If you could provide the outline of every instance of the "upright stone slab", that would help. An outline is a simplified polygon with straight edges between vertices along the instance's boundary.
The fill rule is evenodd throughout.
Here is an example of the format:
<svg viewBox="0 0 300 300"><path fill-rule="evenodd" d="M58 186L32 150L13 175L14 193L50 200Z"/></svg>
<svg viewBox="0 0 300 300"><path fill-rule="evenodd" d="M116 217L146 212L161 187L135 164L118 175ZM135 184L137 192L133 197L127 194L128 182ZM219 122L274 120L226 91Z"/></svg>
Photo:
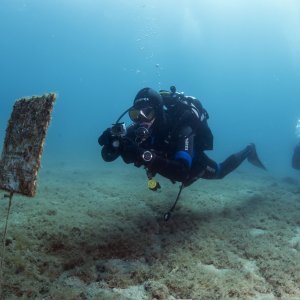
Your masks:
<svg viewBox="0 0 300 300"><path fill-rule="evenodd" d="M36 96L29 98L23 98L15 102L13 109L6 131L4 146L0 163L0 189L33 197L36 192L37 178L37 174L40 166L42 153L47 130L50 120L54 102L56 97L55 93L41 96Z"/></svg>

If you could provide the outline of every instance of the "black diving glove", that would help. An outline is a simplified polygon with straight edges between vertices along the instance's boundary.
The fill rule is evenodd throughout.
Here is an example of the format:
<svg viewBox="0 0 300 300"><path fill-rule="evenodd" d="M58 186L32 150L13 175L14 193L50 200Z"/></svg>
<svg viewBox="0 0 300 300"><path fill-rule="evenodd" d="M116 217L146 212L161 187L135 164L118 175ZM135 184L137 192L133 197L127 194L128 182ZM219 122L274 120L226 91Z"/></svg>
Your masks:
<svg viewBox="0 0 300 300"><path fill-rule="evenodd" d="M119 150L120 143L119 139L115 137L111 134L111 129L107 128L98 139L98 141L99 145L103 147L101 151L101 154L104 161L109 162L113 161L119 157L120 153L120 148Z"/></svg>
<svg viewBox="0 0 300 300"><path fill-rule="evenodd" d="M107 128L101 135L98 139L98 142L100 146L110 146L112 144L113 140L113 138L111 133L111 129L109 128Z"/></svg>
<svg viewBox="0 0 300 300"><path fill-rule="evenodd" d="M119 149L109 146L103 146L101 153L103 160L107 162L111 162L117 159L120 155Z"/></svg>

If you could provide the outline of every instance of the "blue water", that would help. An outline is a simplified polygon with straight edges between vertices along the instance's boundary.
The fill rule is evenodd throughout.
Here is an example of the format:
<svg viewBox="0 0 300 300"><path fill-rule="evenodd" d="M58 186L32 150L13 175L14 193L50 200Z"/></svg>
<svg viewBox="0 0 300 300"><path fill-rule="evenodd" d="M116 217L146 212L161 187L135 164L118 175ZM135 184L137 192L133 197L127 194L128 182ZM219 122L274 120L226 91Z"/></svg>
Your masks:
<svg viewBox="0 0 300 300"><path fill-rule="evenodd" d="M208 155L222 161L231 153L239 150L249 142L255 142L262 159L272 174L291 174L290 160L295 141L294 128L300 115L300 40L299 36L300 16L300 3L296 0L281 1L277 0L189 0L182 1L162 0L63 0L1 0L0 15L0 97L1 101L0 122L0 138L3 142L6 125L14 102L19 97L55 92L58 96L44 151L44 161L59 161L70 160L75 164L83 160L93 163L101 162L97 139L102 130L111 125L124 110L130 106L137 91L142 87L149 86L155 89L166 89L175 84L179 90L199 98L211 116L209 122L215 137L215 150Z"/></svg>

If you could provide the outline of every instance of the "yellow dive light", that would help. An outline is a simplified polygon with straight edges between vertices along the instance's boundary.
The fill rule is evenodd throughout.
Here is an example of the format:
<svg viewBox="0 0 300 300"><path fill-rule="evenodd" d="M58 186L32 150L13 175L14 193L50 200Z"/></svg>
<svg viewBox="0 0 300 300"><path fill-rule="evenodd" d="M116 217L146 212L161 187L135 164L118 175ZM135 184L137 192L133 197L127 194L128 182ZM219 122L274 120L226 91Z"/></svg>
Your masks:
<svg viewBox="0 0 300 300"><path fill-rule="evenodd" d="M151 178L153 179L149 179L148 182L148 188L153 191L155 191L160 188L160 186L159 181L158 183L155 179Z"/></svg>

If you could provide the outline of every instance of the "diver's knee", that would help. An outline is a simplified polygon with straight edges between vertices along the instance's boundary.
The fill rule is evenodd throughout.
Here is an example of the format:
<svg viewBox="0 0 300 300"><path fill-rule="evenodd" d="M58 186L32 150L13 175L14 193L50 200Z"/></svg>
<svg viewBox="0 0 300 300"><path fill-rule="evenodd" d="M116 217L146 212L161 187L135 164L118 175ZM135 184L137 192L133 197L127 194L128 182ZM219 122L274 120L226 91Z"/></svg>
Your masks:
<svg viewBox="0 0 300 300"><path fill-rule="evenodd" d="M231 169L230 169L228 164L227 163L227 159L225 162L218 164L218 172L216 174L216 179L222 179L228 175L231 171Z"/></svg>
<svg viewBox="0 0 300 300"><path fill-rule="evenodd" d="M218 174L217 174L215 179L223 179L228 173L223 171L222 168Z"/></svg>
<svg viewBox="0 0 300 300"><path fill-rule="evenodd" d="M213 168L209 166L206 169L208 177L207 175L207 177L211 179L221 179L225 176L222 171L223 171L223 169L221 165L222 164L215 164L217 165Z"/></svg>

